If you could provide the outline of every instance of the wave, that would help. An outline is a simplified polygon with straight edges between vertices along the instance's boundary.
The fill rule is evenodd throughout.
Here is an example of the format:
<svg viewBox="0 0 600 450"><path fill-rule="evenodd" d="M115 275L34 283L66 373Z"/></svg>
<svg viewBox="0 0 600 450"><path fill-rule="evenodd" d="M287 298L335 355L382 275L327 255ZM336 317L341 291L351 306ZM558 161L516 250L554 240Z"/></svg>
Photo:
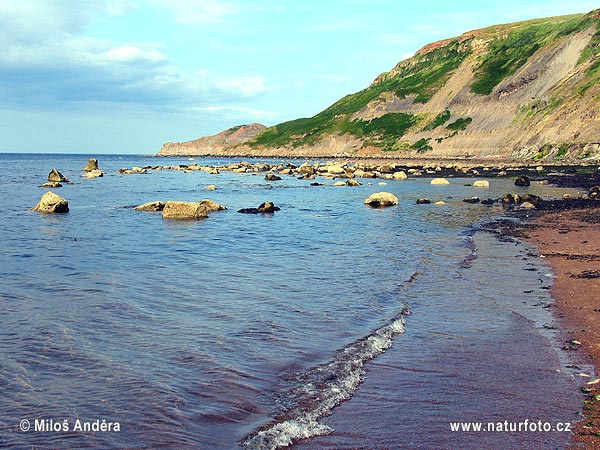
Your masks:
<svg viewBox="0 0 600 450"><path fill-rule="evenodd" d="M295 377L295 386L279 395L276 401L282 411L274 422L247 436L242 443L243 448L251 450L273 450L287 446L298 440L331 433L331 428L318 422L325 416L330 415L333 409L342 402L351 398L362 382L365 372L364 367L366 363L384 352L393 345L394 338L405 332L404 316L411 314L408 304L403 304L402 310L385 325L338 351L332 361L315 367Z"/></svg>

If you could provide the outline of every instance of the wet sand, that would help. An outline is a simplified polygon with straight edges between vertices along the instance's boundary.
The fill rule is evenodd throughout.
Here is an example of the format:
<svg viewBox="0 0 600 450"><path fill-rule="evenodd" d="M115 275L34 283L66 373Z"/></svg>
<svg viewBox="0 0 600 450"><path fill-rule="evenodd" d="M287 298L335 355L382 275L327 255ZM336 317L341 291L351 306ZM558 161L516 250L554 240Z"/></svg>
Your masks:
<svg viewBox="0 0 600 450"><path fill-rule="evenodd" d="M572 448L600 449L600 383L596 377L600 377L600 207L586 209L568 210L544 214L531 221L522 232L525 239L537 246L539 257L547 259L556 276L552 289L552 294L555 300L555 313L560 320L565 334L565 349L575 352L574 359L593 364L597 373L589 378L582 377L582 389L588 394L582 409L584 416L575 428L572 443Z"/></svg>

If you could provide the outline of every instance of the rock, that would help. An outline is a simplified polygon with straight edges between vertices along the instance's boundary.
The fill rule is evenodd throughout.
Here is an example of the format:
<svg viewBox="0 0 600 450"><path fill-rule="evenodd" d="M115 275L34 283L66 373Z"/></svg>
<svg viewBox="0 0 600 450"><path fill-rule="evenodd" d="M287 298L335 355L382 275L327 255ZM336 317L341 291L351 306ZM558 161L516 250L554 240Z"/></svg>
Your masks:
<svg viewBox="0 0 600 450"><path fill-rule="evenodd" d="M521 202L521 198L519 194L507 194L502 198L502 202L507 205L517 205Z"/></svg>
<svg viewBox="0 0 600 450"><path fill-rule="evenodd" d="M41 187L48 188L59 188L63 186L60 182L47 182L43 184L42 183Z"/></svg>
<svg viewBox="0 0 600 450"><path fill-rule="evenodd" d="M431 184L434 185L449 185L450 183L447 179L443 178L435 178L431 180Z"/></svg>
<svg viewBox="0 0 600 450"><path fill-rule="evenodd" d="M206 208L207 213L209 213L215 211L227 210L227 207L219 204L211 200L201 200L200 205Z"/></svg>
<svg viewBox="0 0 600 450"><path fill-rule="evenodd" d="M521 203L525 203L526 202L532 204L537 207L542 201L542 198L536 195L530 194L528 193L521 197Z"/></svg>
<svg viewBox="0 0 600 450"><path fill-rule="evenodd" d="M211 168L208 172L210 174L218 174L220 173L218 169L215 167Z"/></svg>
<svg viewBox="0 0 600 450"><path fill-rule="evenodd" d="M342 186L346 186L346 182L340 181L336 181L338 182L333 183L333 186L338 186L336 187Z"/></svg>
<svg viewBox="0 0 600 450"><path fill-rule="evenodd" d="M429 199L425 198L420 198L416 200L416 204L429 204L432 202Z"/></svg>
<svg viewBox="0 0 600 450"><path fill-rule="evenodd" d="M214 185L209 185L204 189L211 191L213 191L217 189L218 188Z"/></svg>
<svg viewBox="0 0 600 450"><path fill-rule="evenodd" d="M490 185L489 181L485 180L478 180L473 183L473 187L482 187L486 188L490 186Z"/></svg>
<svg viewBox="0 0 600 450"><path fill-rule="evenodd" d="M348 179L345 184L352 187L362 186L362 183L355 179L351 178L352 179Z"/></svg>
<svg viewBox="0 0 600 450"><path fill-rule="evenodd" d="M314 183L310 183L310 186L323 186L324 184L317 182L312 182Z"/></svg>
<svg viewBox="0 0 600 450"><path fill-rule="evenodd" d="M280 210L280 207L275 206L272 202L268 201L263 203L257 208L245 208L238 210L239 213L250 214L260 214L258 213L268 214L273 213Z"/></svg>
<svg viewBox="0 0 600 450"><path fill-rule="evenodd" d="M380 193L375 193L368 197L363 203L373 207L387 207L399 204L398 203L398 198L394 195L390 193L386 192L378 192Z"/></svg>
<svg viewBox="0 0 600 450"><path fill-rule="evenodd" d="M471 198L467 198L463 199L463 203L464 202L472 204L475 204L480 202L480 198L478 197L469 197Z"/></svg>
<svg viewBox="0 0 600 450"><path fill-rule="evenodd" d="M44 194L37 205L32 209L39 212L44 213L65 213L69 212L68 201L65 199L50 191Z"/></svg>
<svg viewBox="0 0 600 450"><path fill-rule="evenodd" d="M103 171L96 169L94 169L83 174L82 177L89 178L94 178L103 177L104 173Z"/></svg>
<svg viewBox="0 0 600 450"><path fill-rule="evenodd" d="M488 205L492 205L496 202L494 201L496 200L489 198L481 201L481 204Z"/></svg>
<svg viewBox="0 0 600 450"><path fill-rule="evenodd" d="M164 207L165 207L165 203L161 201L151 201L153 202L148 202L138 206L134 208L135 210L142 211L158 212L163 211Z"/></svg>
<svg viewBox="0 0 600 450"><path fill-rule="evenodd" d="M83 171L89 172L100 169L99 168L98 165L98 162L96 158L90 158L87 163L85 167L84 166Z"/></svg>
<svg viewBox="0 0 600 450"><path fill-rule="evenodd" d="M519 205L518 209L523 210L532 210L536 209L536 206L533 204L529 202L524 202Z"/></svg>
<svg viewBox="0 0 600 450"><path fill-rule="evenodd" d="M530 179L526 176L522 175L524 176L519 176L515 181L515 186L519 186L524 187L530 186Z"/></svg>
<svg viewBox="0 0 600 450"><path fill-rule="evenodd" d="M48 181L53 182L69 182L69 180L57 170L56 169L52 169L48 176Z"/></svg>
<svg viewBox="0 0 600 450"><path fill-rule="evenodd" d="M279 181L283 179L279 176L274 174L268 174L263 178L267 181Z"/></svg>
<svg viewBox="0 0 600 450"><path fill-rule="evenodd" d="M447 204L443 201L439 201L435 202L435 205L443 205Z"/></svg>
<svg viewBox="0 0 600 450"><path fill-rule="evenodd" d="M206 218L208 214L206 207L197 202L169 201L165 204L162 214L163 219L186 220L194 220Z"/></svg>
<svg viewBox="0 0 600 450"><path fill-rule="evenodd" d="M399 180L403 180L408 178L407 174L403 171L397 171L399 172L394 172L392 176L393 176L393 179Z"/></svg>
<svg viewBox="0 0 600 450"><path fill-rule="evenodd" d="M501 172L500 170L497 174L498 177L503 177L507 176L507 172L503 170Z"/></svg>
<svg viewBox="0 0 600 450"><path fill-rule="evenodd" d="M600 186L594 186L589 189L588 198L594 200L600 200Z"/></svg>
<svg viewBox="0 0 600 450"><path fill-rule="evenodd" d="M344 174L346 173L346 171L343 167L336 165L331 165L324 167L326 168L328 173L331 174L335 175Z"/></svg>
<svg viewBox="0 0 600 450"><path fill-rule="evenodd" d="M298 172L303 175L312 175L316 172L315 171L314 167L313 167L307 163L303 163L305 164L300 165L298 169Z"/></svg>
<svg viewBox="0 0 600 450"><path fill-rule="evenodd" d="M363 178L365 173L365 171L361 169L356 169L354 172L354 176L356 177Z"/></svg>
<svg viewBox="0 0 600 450"><path fill-rule="evenodd" d="M259 213L273 213L280 210L280 208L276 206L272 203L272 202L268 201L259 205L258 210Z"/></svg>

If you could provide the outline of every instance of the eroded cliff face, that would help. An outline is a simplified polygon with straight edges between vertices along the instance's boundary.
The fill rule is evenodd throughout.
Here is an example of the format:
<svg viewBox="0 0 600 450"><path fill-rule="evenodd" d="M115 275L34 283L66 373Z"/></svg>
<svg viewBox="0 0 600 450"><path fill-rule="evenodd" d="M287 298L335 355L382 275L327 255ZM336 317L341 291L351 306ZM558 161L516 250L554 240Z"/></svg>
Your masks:
<svg viewBox="0 0 600 450"><path fill-rule="evenodd" d="M591 160L600 159L600 49L599 12L510 24L469 32L458 37L429 44L388 72L381 75L367 89L345 97L313 118L283 123L269 129L255 124L214 136L180 144L165 144L160 154L300 156L447 157L465 157L517 159ZM504 60L515 68L482 88L482 78L495 76L493 69L482 75L482 66L493 63L499 68ZM518 43L530 46L528 51L519 53Z"/></svg>
<svg viewBox="0 0 600 450"><path fill-rule="evenodd" d="M267 128L263 125L258 123L252 123L252 124L237 126L219 133L213 136L203 137L198 139L180 143L178 142L168 142L163 145L158 154L160 156L179 156L183 155L188 156L203 156L223 154L226 149L242 144L254 138Z"/></svg>

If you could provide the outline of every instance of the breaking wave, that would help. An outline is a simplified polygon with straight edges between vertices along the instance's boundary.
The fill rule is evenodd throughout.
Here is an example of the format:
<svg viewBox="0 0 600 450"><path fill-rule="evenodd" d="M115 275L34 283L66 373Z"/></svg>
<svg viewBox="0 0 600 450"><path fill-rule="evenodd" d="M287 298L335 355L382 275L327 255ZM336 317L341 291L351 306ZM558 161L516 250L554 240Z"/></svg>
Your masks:
<svg viewBox="0 0 600 450"><path fill-rule="evenodd" d="M328 434L333 431L330 427L319 423L320 419L330 414L334 408L342 402L350 399L361 383L365 373L364 364L391 348L395 337L405 332L403 317L410 314L410 307L405 303L400 312L385 325L338 351L332 361L315 367L295 377L295 386L279 395L277 401L282 412L276 419L276 421L249 435L242 443L243 448L255 450L277 449L292 444L294 440L306 439L315 436Z"/></svg>

